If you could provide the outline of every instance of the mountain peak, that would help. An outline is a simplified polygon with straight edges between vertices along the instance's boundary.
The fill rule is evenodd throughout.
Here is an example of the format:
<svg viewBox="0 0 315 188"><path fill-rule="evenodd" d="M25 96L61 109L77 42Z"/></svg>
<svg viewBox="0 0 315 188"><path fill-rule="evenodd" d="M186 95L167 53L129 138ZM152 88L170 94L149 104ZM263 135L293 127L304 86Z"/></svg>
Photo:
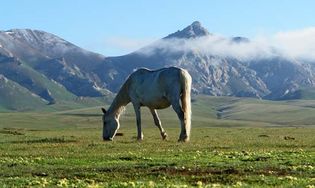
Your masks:
<svg viewBox="0 0 315 188"><path fill-rule="evenodd" d="M53 42L58 43L56 42L63 43L67 43L66 41L55 35L44 31L39 30L25 29L10 29L12 30L5 31L5 33L16 39L23 40L21 41L26 41L31 43L40 41L42 43L46 42L49 43Z"/></svg>
<svg viewBox="0 0 315 188"><path fill-rule="evenodd" d="M194 21L191 25L191 26L198 27L202 27L200 22L198 21Z"/></svg>
<svg viewBox="0 0 315 188"><path fill-rule="evenodd" d="M196 38L206 36L211 34L203 27L199 21L194 21L193 23L182 30L180 30L176 32L171 34L164 38L164 39L177 38L189 39L190 38Z"/></svg>
<svg viewBox="0 0 315 188"><path fill-rule="evenodd" d="M247 38L243 37L234 37L230 40L233 42L238 43L247 43L251 41Z"/></svg>

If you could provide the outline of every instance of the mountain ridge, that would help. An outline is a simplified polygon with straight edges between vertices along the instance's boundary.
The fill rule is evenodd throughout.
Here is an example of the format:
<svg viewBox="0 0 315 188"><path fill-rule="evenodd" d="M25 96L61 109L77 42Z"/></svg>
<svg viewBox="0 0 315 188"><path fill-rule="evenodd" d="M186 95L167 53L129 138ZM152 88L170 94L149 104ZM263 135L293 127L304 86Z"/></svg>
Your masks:
<svg viewBox="0 0 315 188"><path fill-rule="evenodd" d="M296 93L301 88L313 88L315 83L315 69L313 63L304 63L284 56L272 50L273 55L247 58L242 56L240 45L247 45L256 47L254 42L245 37L237 37L225 38L213 34L203 27L200 22L196 21L190 25L132 53L115 57L105 56L85 50L55 35L40 30L20 29L14 29L6 31L0 31L0 74L42 99L48 104L77 97L102 97L117 92L128 75L138 68L143 67L154 69L172 66L177 66L187 69L193 77L193 93L220 96L251 97L278 100L300 96ZM233 52L237 55L225 55Z"/></svg>

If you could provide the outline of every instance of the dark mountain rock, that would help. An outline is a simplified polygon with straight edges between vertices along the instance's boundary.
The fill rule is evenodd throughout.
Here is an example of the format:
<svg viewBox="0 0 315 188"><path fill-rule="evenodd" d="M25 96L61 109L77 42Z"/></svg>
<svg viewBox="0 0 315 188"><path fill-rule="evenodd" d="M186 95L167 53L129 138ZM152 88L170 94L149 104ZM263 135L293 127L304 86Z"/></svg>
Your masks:
<svg viewBox="0 0 315 188"><path fill-rule="evenodd" d="M238 43L247 43L251 41L247 38L243 37L234 37L230 40L233 42Z"/></svg>
<svg viewBox="0 0 315 188"><path fill-rule="evenodd" d="M266 59L262 61L257 61L250 63L249 69L250 68L257 72L257 76L259 76L266 84L268 88L271 92L269 95L264 96L264 98L269 99L277 99L281 98L289 93L294 92L301 87L309 87L313 86L315 81L313 73L310 68L304 65L299 62L293 60L289 60L282 58L278 57L271 59Z"/></svg>
<svg viewBox="0 0 315 188"><path fill-rule="evenodd" d="M203 27L202 26L200 22L196 21L190 25L182 30L181 30L169 35L163 39L180 38L188 39L191 38L195 38L210 35L210 33Z"/></svg>
<svg viewBox="0 0 315 188"><path fill-rule="evenodd" d="M57 59L53 59L45 62L36 66L35 69L47 76L49 78L63 85L67 90L71 92L77 96L84 96L97 97L102 96L102 92L98 91L96 85L92 79L88 79L86 75L87 73L81 71L81 69L75 65L71 64L68 64L65 59L66 58L59 58Z"/></svg>

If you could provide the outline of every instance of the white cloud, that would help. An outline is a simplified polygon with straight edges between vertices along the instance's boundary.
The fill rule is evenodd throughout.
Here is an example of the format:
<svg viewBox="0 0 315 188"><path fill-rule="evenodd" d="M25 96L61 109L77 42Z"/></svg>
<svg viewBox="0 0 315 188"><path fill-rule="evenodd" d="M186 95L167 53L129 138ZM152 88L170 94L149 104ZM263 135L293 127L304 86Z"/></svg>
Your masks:
<svg viewBox="0 0 315 188"><path fill-rule="evenodd" d="M156 49L161 50L165 53L172 52L180 52L178 51L188 52L192 51L204 54L214 55L218 56L235 58L243 60L245 59L258 58L263 58L272 56L274 53L271 47L262 42L257 41L247 42L233 42L229 39L219 36L215 36L207 36L198 38L186 39L173 39L161 40L151 44L148 48L144 48L139 51L139 53L150 55L154 53Z"/></svg>
<svg viewBox="0 0 315 188"><path fill-rule="evenodd" d="M279 32L272 35L258 35L248 42L233 42L228 38L218 35L213 35L192 39L177 39L159 40L156 38L141 38L119 37L113 37L105 39L105 45L113 49L120 49L120 51L129 52L127 53L136 51L143 54L150 55L157 49L161 50L166 53L171 52L177 52L181 51L188 52L193 51L205 54L215 55L240 59L240 60L256 58L267 58L280 55L284 57L315 61L315 27L311 27L293 31Z"/></svg>
<svg viewBox="0 0 315 188"><path fill-rule="evenodd" d="M217 35L213 35L192 39L171 39L158 41L150 45L149 48L143 48L141 52L142 53L150 55L157 49L162 50L165 52L172 52L185 51L183 52L195 51L206 54L222 56L223 57L230 57L245 60L243 59L262 58L267 58L280 55L287 58L291 58L315 61L315 27L311 27L294 31L274 33L276 34L269 36L258 36L248 42L231 42L231 39Z"/></svg>
<svg viewBox="0 0 315 188"><path fill-rule="evenodd" d="M306 59L310 59L315 60L315 27L309 27L311 28L307 28L299 30L284 32L280 32L275 34L272 38L273 45L275 46L279 49L285 54L291 57L301 59L299 58Z"/></svg>

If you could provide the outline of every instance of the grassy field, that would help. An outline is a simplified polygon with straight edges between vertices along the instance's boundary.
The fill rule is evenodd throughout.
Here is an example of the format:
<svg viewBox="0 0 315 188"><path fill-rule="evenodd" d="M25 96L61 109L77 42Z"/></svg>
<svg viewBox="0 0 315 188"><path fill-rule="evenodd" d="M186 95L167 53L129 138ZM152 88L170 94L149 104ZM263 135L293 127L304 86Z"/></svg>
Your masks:
<svg viewBox="0 0 315 188"><path fill-rule="evenodd" d="M201 96L193 100L193 124L191 143L178 143L179 127L175 113L170 109L161 111L160 116L163 125L169 135L169 139L165 141L161 140L158 129L154 127L152 119L147 109L143 109L144 142L137 142L135 138L136 132L134 114L129 105L121 118L121 127L120 132L125 134L115 138L114 142L103 142L101 138L101 115L99 107L95 107L73 110L37 113L0 113L0 187L151 187L268 187L315 187L315 123L312 116L315 112L313 108L315 101L288 101L276 102L247 99L212 97L205 97Z"/></svg>

